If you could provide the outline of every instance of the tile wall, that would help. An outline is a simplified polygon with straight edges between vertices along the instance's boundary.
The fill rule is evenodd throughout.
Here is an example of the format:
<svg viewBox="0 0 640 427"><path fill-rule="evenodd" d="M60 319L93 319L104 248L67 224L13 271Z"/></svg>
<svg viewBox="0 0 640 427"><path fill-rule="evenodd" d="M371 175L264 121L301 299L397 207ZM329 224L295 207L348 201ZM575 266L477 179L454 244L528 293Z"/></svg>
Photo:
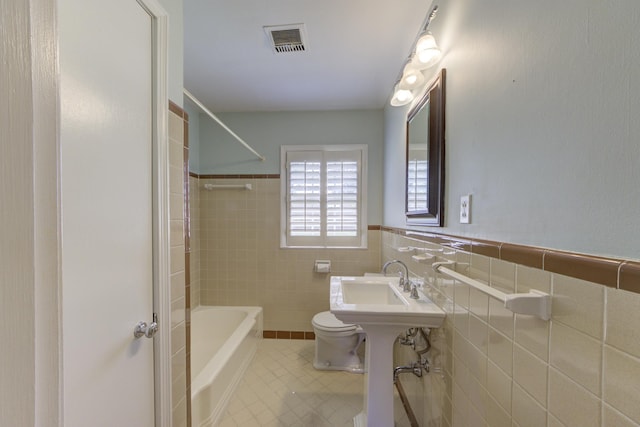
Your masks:
<svg viewBox="0 0 640 427"><path fill-rule="evenodd" d="M572 426L623 427L640 425L640 337L637 327L640 322L640 293L625 290L638 285L637 263L592 258L569 254L545 253L539 257L539 268L500 259L501 251L477 241L470 245L441 244L438 239L416 238L382 228L382 260L401 258L409 267L412 275L425 279L425 291L448 313L444 326L432 332L432 373L421 378L403 374L401 381L422 426L547 427ZM410 246L437 249L440 258L457 262L456 270L507 292L527 292L534 288L552 294L552 319L548 322L526 315L515 315L493 300L466 285L435 274L429 264L416 263L408 253L398 252L396 248ZM525 250L505 244L503 258L519 258L526 264L538 264L536 249ZM396 364L407 364L415 359L415 353L407 347L396 345ZM629 272L612 277L609 273L613 262L616 272ZM596 281L584 280L588 271Z"/></svg>
<svg viewBox="0 0 640 427"><path fill-rule="evenodd" d="M329 309L329 274L314 273L313 268L315 259L331 259L333 275L359 275L369 271L378 271L380 267L380 230L369 230L369 248L365 250L281 249L279 243L280 215L280 181L278 175L264 176L206 177L198 178L199 194L192 199L199 203L199 210L192 203L192 217L193 235L199 236L199 268L200 303L204 305L258 305L264 308L264 331L312 331L311 319L317 313ZM251 183L253 190L224 189L204 190L204 184L242 184Z"/></svg>
<svg viewBox="0 0 640 427"><path fill-rule="evenodd" d="M190 277L191 281L190 304L191 308L195 308L200 305L201 286L200 281L201 268L200 263L200 242L201 238L200 223L200 190L198 187L198 178L195 176L189 176L189 184L190 224Z"/></svg>
<svg viewBox="0 0 640 427"><path fill-rule="evenodd" d="M185 139L185 114L176 104L170 104L169 121L169 180L170 202L170 262L171 284L171 340L173 427L183 427L188 426L188 409L191 403L187 399L187 344L186 298L185 239L184 179Z"/></svg>
<svg viewBox="0 0 640 427"><path fill-rule="evenodd" d="M312 272L314 259L332 259L332 274L357 275L369 271L378 271L383 261L399 258L408 264L412 275L425 279L425 290L448 314L443 328L432 331L431 373L420 378L405 374L400 378L421 426L543 427L598 426L640 426L640 334L635 326L640 324L640 264L491 242L476 241L460 244L410 235L387 228L369 230L369 250L280 249L279 244L279 178L273 176L191 177L191 305L261 305L264 309L265 331L312 331L310 321L314 314L328 309L328 276ZM525 292L535 288L553 294L553 317L548 322L506 311L496 302L466 285L435 275L429 265L419 263L395 248L408 246L438 248L440 257L458 262L458 271L508 292ZM410 347L396 346L396 365L408 364L416 359ZM252 184L253 190L204 190L204 184Z"/></svg>

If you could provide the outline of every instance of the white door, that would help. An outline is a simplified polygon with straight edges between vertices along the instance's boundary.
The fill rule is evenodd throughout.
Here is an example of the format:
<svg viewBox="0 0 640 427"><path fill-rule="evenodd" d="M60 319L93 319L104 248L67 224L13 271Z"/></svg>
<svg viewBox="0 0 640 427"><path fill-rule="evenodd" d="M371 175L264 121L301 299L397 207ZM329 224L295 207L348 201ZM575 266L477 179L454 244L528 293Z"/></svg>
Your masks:
<svg viewBox="0 0 640 427"><path fill-rule="evenodd" d="M154 380L153 339L133 337L134 326L140 321L152 322L154 266L153 257L154 214L152 149L154 122L153 32L152 17L136 0L60 0L58 4L61 112L60 147L61 155L63 394L65 426L145 427L154 425Z"/></svg>

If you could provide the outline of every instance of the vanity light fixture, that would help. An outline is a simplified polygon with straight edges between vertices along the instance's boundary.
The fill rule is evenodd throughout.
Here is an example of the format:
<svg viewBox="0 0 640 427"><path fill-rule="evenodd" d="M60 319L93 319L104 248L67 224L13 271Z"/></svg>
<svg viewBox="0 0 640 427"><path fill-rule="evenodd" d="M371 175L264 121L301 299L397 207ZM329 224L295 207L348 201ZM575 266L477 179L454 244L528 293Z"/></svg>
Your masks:
<svg viewBox="0 0 640 427"><path fill-rule="evenodd" d="M428 30L428 26L437 13L438 6L434 6L419 36L414 44L411 54L403 67L403 71L394 88L393 95L390 102L392 106L402 106L410 103L421 90L425 80L423 71L433 66L439 62L441 58L441 52L437 45L434 37Z"/></svg>

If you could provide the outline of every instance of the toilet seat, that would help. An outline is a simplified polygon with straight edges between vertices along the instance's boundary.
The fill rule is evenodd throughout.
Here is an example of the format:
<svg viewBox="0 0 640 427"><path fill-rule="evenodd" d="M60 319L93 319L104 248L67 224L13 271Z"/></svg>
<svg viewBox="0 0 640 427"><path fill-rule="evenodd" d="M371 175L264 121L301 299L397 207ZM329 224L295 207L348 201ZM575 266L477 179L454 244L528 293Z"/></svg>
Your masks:
<svg viewBox="0 0 640 427"><path fill-rule="evenodd" d="M327 332L350 332L358 330L358 326L353 324L346 324L341 321L334 316L330 311L326 311L318 313L313 317L312 322L313 326L319 330Z"/></svg>

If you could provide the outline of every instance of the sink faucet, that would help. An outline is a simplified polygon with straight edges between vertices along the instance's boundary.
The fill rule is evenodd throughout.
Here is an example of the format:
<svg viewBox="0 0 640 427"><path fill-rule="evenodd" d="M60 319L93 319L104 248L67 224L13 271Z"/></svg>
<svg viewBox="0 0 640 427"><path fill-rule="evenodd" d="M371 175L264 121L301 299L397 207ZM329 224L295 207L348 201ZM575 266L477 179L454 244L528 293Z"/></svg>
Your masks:
<svg viewBox="0 0 640 427"><path fill-rule="evenodd" d="M387 262L383 265L382 272L385 276L388 267L393 264L397 264L401 265L404 269L404 275L400 272L399 286L402 287L403 291L408 292L410 289L409 273L408 268L405 263L399 260L392 260Z"/></svg>

